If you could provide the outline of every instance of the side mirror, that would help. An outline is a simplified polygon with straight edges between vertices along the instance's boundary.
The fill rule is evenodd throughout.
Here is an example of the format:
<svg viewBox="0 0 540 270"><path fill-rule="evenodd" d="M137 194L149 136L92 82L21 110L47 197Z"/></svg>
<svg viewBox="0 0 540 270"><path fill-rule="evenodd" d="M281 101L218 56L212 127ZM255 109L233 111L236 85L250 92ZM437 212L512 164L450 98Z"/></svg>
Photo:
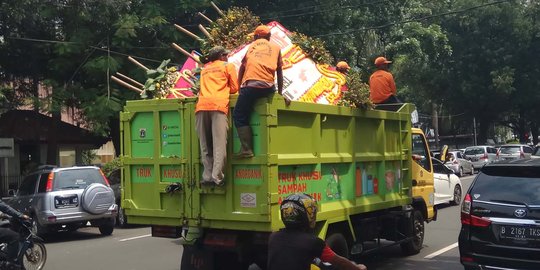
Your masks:
<svg viewBox="0 0 540 270"><path fill-rule="evenodd" d="M13 189L9 189L8 191L8 195L11 197L15 196L17 192L17 190Z"/></svg>

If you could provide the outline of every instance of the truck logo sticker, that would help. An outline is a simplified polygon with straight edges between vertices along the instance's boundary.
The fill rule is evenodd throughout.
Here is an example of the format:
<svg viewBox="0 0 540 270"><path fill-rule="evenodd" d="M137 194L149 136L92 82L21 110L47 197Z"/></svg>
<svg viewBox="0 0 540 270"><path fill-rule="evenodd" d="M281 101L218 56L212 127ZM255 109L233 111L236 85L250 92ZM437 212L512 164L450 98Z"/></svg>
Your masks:
<svg viewBox="0 0 540 270"><path fill-rule="evenodd" d="M256 208L257 204L256 193L241 193L240 196L240 203L241 207L248 208Z"/></svg>
<svg viewBox="0 0 540 270"><path fill-rule="evenodd" d="M257 165L243 165L239 166L235 166L233 173L234 177L234 185L253 185L258 186L262 185L263 181L263 173L261 167Z"/></svg>
<svg viewBox="0 0 540 270"><path fill-rule="evenodd" d="M139 130L139 134L140 138L145 138L146 136L146 128L140 128Z"/></svg>
<svg viewBox="0 0 540 270"><path fill-rule="evenodd" d="M163 125L162 128L163 130L167 130L168 126L167 128L167 125Z"/></svg>

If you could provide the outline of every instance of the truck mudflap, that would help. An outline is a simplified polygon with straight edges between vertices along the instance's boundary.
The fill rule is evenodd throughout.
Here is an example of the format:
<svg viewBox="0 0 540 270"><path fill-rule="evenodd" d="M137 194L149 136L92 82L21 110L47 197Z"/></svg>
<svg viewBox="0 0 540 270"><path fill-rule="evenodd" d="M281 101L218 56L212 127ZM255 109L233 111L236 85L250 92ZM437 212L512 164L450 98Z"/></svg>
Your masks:
<svg viewBox="0 0 540 270"><path fill-rule="evenodd" d="M214 252L210 251L210 250L193 245L183 245L183 250L181 258L181 265L180 270L214 270Z"/></svg>

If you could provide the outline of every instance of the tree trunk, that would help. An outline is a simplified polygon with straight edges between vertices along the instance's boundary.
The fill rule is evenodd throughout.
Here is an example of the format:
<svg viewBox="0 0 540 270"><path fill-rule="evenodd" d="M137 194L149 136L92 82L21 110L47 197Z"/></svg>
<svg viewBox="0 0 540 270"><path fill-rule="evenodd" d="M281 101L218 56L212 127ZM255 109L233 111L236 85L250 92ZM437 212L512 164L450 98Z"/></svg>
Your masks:
<svg viewBox="0 0 540 270"><path fill-rule="evenodd" d="M121 156L120 155L120 135L121 137L120 130L120 122L119 118L115 117L110 117L109 120L110 135L115 151L115 157Z"/></svg>
<svg viewBox="0 0 540 270"><path fill-rule="evenodd" d="M483 145L487 143L487 139L488 135L489 127L491 123L489 120L485 119L480 119L479 123L477 124L479 125L478 132L478 141L477 139L478 145Z"/></svg>
<svg viewBox="0 0 540 270"><path fill-rule="evenodd" d="M57 141L58 133L58 124L60 120L61 122L61 113L59 112L53 112L52 115L52 119L51 124L49 128L47 139L47 160L46 164L51 165L59 165L58 158L59 151L58 148L58 139Z"/></svg>
<svg viewBox="0 0 540 270"><path fill-rule="evenodd" d="M534 121L535 122L531 122L531 135L533 140L533 144L536 145L539 143L538 137L539 133L538 123Z"/></svg>

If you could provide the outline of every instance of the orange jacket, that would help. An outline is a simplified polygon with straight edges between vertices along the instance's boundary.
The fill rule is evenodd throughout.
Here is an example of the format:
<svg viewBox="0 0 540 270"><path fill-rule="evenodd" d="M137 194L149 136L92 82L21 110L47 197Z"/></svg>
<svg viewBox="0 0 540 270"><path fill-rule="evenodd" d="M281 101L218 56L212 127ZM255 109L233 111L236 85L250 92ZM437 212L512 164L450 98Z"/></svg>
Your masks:
<svg viewBox="0 0 540 270"><path fill-rule="evenodd" d="M232 94L237 93L239 88L237 78L237 72L235 66L231 63L226 62L219 60L218 60L205 64L201 71L200 82L200 90L197 104L196 105L196 112L201 111L220 111L227 114L229 110L229 95Z"/></svg>
<svg viewBox="0 0 540 270"><path fill-rule="evenodd" d="M263 38L261 38L256 40L250 45L242 62L245 66L245 70L243 75L241 85L248 80L254 80L266 82L271 84L275 84L275 73L278 67L282 63L278 63L281 55L279 46Z"/></svg>
<svg viewBox="0 0 540 270"><path fill-rule="evenodd" d="M392 75L390 72L383 70L376 70L370 77L369 83L370 85L370 98L375 104L380 103L384 101L392 95L396 95L396 88L394 80Z"/></svg>

